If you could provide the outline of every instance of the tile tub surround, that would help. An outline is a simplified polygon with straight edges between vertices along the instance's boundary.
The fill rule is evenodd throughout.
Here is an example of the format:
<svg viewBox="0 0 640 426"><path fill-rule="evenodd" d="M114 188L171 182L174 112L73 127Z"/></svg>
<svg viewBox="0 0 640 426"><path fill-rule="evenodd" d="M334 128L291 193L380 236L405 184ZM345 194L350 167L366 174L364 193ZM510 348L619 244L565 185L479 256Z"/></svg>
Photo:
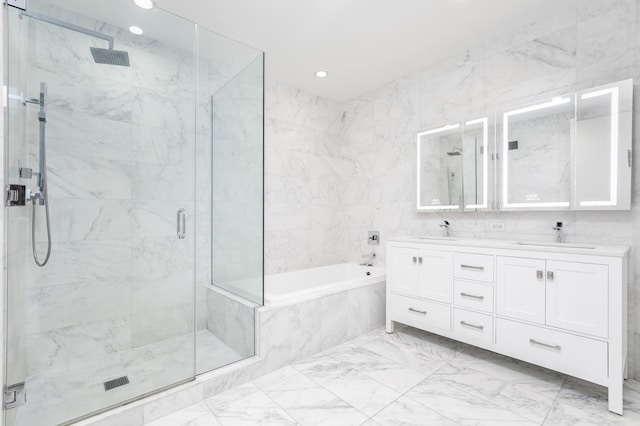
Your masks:
<svg viewBox="0 0 640 426"><path fill-rule="evenodd" d="M361 287L324 296L301 302L272 307L268 306L257 309L257 320L260 325L259 331L258 354L262 359L268 372L329 348L370 331L384 323L384 310L386 299L385 281Z"/></svg>
<svg viewBox="0 0 640 426"><path fill-rule="evenodd" d="M280 424L316 425L321 424L374 425L499 425L638 424L640 420L640 383L629 379L626 383L625 415L621 417L607 411L605 389L555 372L408 327L400 327L391 335L379 329L207 399L164 417L145 422L145 426L163 426L255 424L259 421Z"/></svg>

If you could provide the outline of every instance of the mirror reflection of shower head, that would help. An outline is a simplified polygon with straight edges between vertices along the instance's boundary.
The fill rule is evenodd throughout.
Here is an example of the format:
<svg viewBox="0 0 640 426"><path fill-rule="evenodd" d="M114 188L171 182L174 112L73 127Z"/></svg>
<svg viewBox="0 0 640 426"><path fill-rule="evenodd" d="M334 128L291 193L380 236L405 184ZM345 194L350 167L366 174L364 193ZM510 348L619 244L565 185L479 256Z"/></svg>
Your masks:
<svg viewBox="0 0 640 426"><path fill-rule="evenodd" d="M462 149L458 147L454 147L452 151L447 152L447 155L450 156L460 156L462 153Z"/></svg>
<svg viewBox="0 0 640 426"><path fill-rule="evenodd" d="M124 66L129 67L130 63L128 52L114 49L114 38L108 35L82 27L44 15L24 11L20 14L34 19L64 28L107 41L110 44L108 49L103 48L89 47L95 62L101 64Z"/></svg>

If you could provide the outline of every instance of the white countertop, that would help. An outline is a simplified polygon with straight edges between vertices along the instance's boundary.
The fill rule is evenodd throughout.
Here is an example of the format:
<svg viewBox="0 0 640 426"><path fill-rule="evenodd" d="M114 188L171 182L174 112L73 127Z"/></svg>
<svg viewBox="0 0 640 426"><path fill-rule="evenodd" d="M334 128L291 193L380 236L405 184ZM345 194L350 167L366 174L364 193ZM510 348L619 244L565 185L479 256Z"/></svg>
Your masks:
<svg viewBox="0 0 640 426"><path fill-rule="evenodd" d="M575 243L571 242L559 243L543 241L517 240L478 239L463 237L412 236L414 237L397 237L388 239L388 242L420 243L425 244L453 246L476 247L497 248L515 250L521 250L541 252L547 252L603 256L609 256L622 257L626 256L629 250L628 246L605 245L597 243Z"/></svg>

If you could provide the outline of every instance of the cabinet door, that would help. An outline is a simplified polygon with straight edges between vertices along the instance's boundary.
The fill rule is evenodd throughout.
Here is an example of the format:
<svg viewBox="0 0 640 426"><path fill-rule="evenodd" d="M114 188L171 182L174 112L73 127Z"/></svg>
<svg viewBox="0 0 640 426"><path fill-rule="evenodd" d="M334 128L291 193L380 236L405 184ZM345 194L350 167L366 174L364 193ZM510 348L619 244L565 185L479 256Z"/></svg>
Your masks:
<svg viewBox="0 0 640 426"><path fill-rule="evenodd" d="M546 297L547 303L546 324L552 326L605 338L608 337L608 266L573 262L547 261L547 278Z"/></svg>
<svg viewBox="0 0 640 426"><path fill-rule="evenodd" d="M419 275L418 296L441 302L451 302L452 296L453 270L453 256L451 252L436 251L428 250L420 250L418 263L419 267Z"/></svg>
<svg viewBox="0 0 640 426"><path fill-rule="evenodd" d="M545 260L535 259L498 256L497 261L497 314L514 318L542 324L545 324Z"/></svg>
<svg viewBox="0 0 640 426"><path fill-rule="evenodd" d="M418 260L419 254L417 249L404 247L391 247L388 254L387 277L387 282L391 292L405 294L415 296L418 294Z"/></svg>

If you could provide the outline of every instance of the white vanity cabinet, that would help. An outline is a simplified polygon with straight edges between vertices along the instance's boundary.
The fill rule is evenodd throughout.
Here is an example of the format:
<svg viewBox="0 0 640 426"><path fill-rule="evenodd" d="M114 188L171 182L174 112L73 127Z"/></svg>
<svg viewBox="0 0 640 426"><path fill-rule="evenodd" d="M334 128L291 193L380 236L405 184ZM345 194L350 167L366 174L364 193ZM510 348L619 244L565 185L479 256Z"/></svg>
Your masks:
<svg viewBox="0 0 640 426"><path fill-rule="evenodd" d="M424 249L423 248L398 246L393 252L389 254L388 264L394 266L389 268L392 275L392 279L397 285L395 289L396 293L442 302L451 302L452 272L452 253L447 251Z"/></svg>
<svg viewBox="0 0 640 426"><path fill-rule="evenodd" d="M608 387L610 411L622 414L622 390L627 360L626 311L628 248L622 247L450 239L400 238L387 242L387 332L393 332L395 321L548 368Z"/></svg>
<svg viewBox="0 0 640 426"><path fill-rule="evenodd" d="M608 289L609 285L608 266L604 264L558 261L543 259L497 256L497 314L502 316L560 328L607 339L608 329Z"/></svg>

